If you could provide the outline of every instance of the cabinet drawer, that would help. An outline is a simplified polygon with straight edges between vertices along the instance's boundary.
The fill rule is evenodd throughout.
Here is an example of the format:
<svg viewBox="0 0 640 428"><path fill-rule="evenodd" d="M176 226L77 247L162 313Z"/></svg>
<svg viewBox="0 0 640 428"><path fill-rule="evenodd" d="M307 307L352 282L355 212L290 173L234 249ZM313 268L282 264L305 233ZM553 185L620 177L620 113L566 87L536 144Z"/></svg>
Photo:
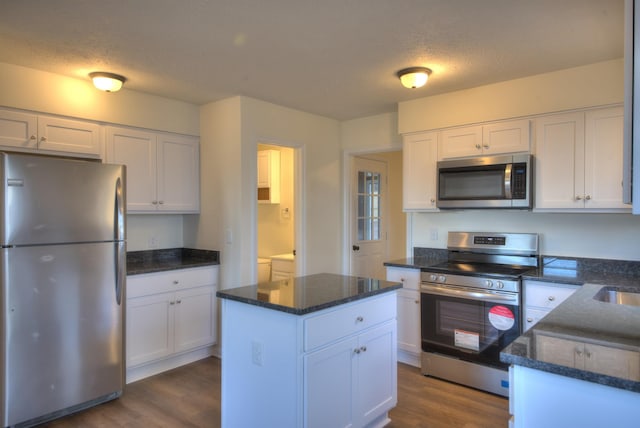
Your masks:
<svg viewBox="0 0 640 428"><path fill-rule="evenodd" d="M542 285L538 283L533 284L525 284L525 306L533 306L550 309L554 308L565 300L576 291L577 287L563 286Z"/></svg>
<svg viewBox="0 0 640 428"><path fill-rule="evenodd" d="M217 267L207 267L166 271L162 272L129 276L127 278L127 297L135 297L164 292L175 291L187 288L206 285L216 285L217 281L216 277Z"/></svg>
<svg viewBox="0 0 640 428"><path fill-rule="evenodd" d="M380 323L395 318L396 306L396 292L389 292L382 296L369 298L363 301L309 318L304 321L304 347L307 351L361 331Z"/></svg>
<svg viewBox="0 0 640 428"><path fill-rule="evenodd" d="M420 278L420 270L418 269L403 268L391 267L386 267L386 277L388 281L397 282L403 283L403 289L419 290Z"/></svg>

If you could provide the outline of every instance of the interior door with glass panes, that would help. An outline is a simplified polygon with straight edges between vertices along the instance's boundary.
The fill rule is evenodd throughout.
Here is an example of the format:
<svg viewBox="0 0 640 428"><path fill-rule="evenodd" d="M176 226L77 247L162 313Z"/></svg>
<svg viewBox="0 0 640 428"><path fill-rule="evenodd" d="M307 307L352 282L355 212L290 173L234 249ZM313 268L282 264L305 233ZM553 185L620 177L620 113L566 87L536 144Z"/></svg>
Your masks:
<svg viewBox="0 0 640 428"><path fill-rule="evenodd" d="M386 162L358 157L353 157L351 188L351 221L350 274L360 276L381 279L385 279L385 269L383 264L386 257L387 247L386 224L387 211L386 207L387 173L387 166Z"/></svg>

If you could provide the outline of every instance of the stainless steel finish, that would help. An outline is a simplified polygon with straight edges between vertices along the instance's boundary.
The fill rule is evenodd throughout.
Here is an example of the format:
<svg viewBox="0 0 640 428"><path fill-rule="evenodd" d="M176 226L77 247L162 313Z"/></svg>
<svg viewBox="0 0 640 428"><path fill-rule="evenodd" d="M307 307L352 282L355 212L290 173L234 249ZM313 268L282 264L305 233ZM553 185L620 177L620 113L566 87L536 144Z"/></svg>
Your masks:
<svg viewBox="0 0 640 428"><path fill-rule="evenodd" d="M528 153L516 153L518 154L481 157L476 157L463 159L439 161L437 164L438 171L444 168L458 168L493 165L509 165L510 172L513 163L527 163L527 168L526 181L527 195L525 199L476 199L454 200L440 199L440 184L438 184L438 192L437 207L444 209L481 208L507 208L528 209L532 208L532 201L533 195L532 191L533 171L533 157ZM509 187L512 188L511 179L511 174L505 177L505 181L509 179Z"/></svg>
<svg viewBox="0 0 640 428"><path fill-rule="evenodd" d="M511 199L512 195L511 186L512 164L507 164L505 168L505 174L504 184L505 196L507 199Z"/></svg>
<svg viewBox="0 0 640 428"><path fill-rule="evenodd" d="M624 117L623 172L623 202L630 205L633 201L632 196L633 154L633 147L634 143L633 132L634 127L640 126L640 122L636 120L636 108L634 105L634 96L637 101L639 95L640 83L634 81L634 71L636 68L634 61L640 61L640 31L634 32L634 20L640 24L640 12L639 8L634 8L634 0L625 0L625 17L624 28L625 32L624 57Z"/></svg>
<svg viewBox="0 0 640 428"><path fill-rule="evenodd" d="M509 397L509 379L508 372L491 367L472 363L435 353L423 353L421 357L421 370L422 374L444 379L499 395Z"/></svg>
<svg viewBox="0 0 640 428"><path fill-rule="evenodd" d="M481 276L472 276L449 274L444 274L429 272L421 272L421 280L422 284L429 283L436 283L441 284L454 285L462 287L482 289L498 289L504 292L514 292L516 293L520 291L520 281L513 279L502 279L488 278Z"/></svg>
<svg viewBox="0 0 640 428"><path fill-rule="evenodd" d="M2 313L0 317L0 367L2 371L0 417L3 426L31 425L118 397L124 386L124 293L126 277L125 178L124 167L40 156L0 153L0 298ZM23 185L15 186L16 180L21 180Z"/></svg>
<svg viewBox="0 0 640 428"><path fill-rule="evenodd" d="M539 238L538 234L532 233L509 233L487 232L448 232L447 249L451 251L460 251L480 253L484 254L515 255L530 256L538 254L539 242ZM487 243L476 243L476 238L480 239L485 238L504 238L505 243L502 245Z"/></svg>
<svg viewBox="0 0 640 428"><path fill-rule="evenodd" d="M627 291L623 291L615 288L609 287L605 287L598 292L593 298L598 301L615 304L625 305L632 306L640 306L640 293Z"/></svg>
<svg viewBox="0 0 640 428"><path fill-rule="evenodd" d="M468 287L452 286L441 286L422 283L420 288L421 292L428 294L445 296L479 301L483 301L497 303L507 303L515 306L519 306L519 295L515 292L489 291L479 291Z"/></svg>

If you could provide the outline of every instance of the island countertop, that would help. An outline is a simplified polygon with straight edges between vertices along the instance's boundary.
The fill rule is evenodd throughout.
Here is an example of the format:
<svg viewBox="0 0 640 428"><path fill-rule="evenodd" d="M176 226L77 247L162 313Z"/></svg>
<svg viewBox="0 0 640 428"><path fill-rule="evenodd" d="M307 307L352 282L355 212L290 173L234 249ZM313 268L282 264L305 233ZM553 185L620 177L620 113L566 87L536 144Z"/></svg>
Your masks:
<svg viewBox="0 0 640 428"><path fill-rule="evenodd" d="M323 273L229 289L221 290L216 293L217 297L236 301L297 315L303 315L387 292L391 292L402 287L402 284L383 280L335 274Z"/></svg>

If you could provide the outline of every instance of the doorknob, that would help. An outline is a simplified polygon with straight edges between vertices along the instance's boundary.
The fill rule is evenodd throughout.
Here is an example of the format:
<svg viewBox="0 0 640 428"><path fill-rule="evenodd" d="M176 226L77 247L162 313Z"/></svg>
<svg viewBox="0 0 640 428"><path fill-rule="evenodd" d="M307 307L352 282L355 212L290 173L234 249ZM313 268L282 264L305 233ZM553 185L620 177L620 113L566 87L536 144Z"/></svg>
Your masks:
<svg viewBox="0 0 640 428"><path fill-rule="evenodd" d="M359 251L360 249L361 248L357 245L353 245L352 247L353 251Z"/></svg>

